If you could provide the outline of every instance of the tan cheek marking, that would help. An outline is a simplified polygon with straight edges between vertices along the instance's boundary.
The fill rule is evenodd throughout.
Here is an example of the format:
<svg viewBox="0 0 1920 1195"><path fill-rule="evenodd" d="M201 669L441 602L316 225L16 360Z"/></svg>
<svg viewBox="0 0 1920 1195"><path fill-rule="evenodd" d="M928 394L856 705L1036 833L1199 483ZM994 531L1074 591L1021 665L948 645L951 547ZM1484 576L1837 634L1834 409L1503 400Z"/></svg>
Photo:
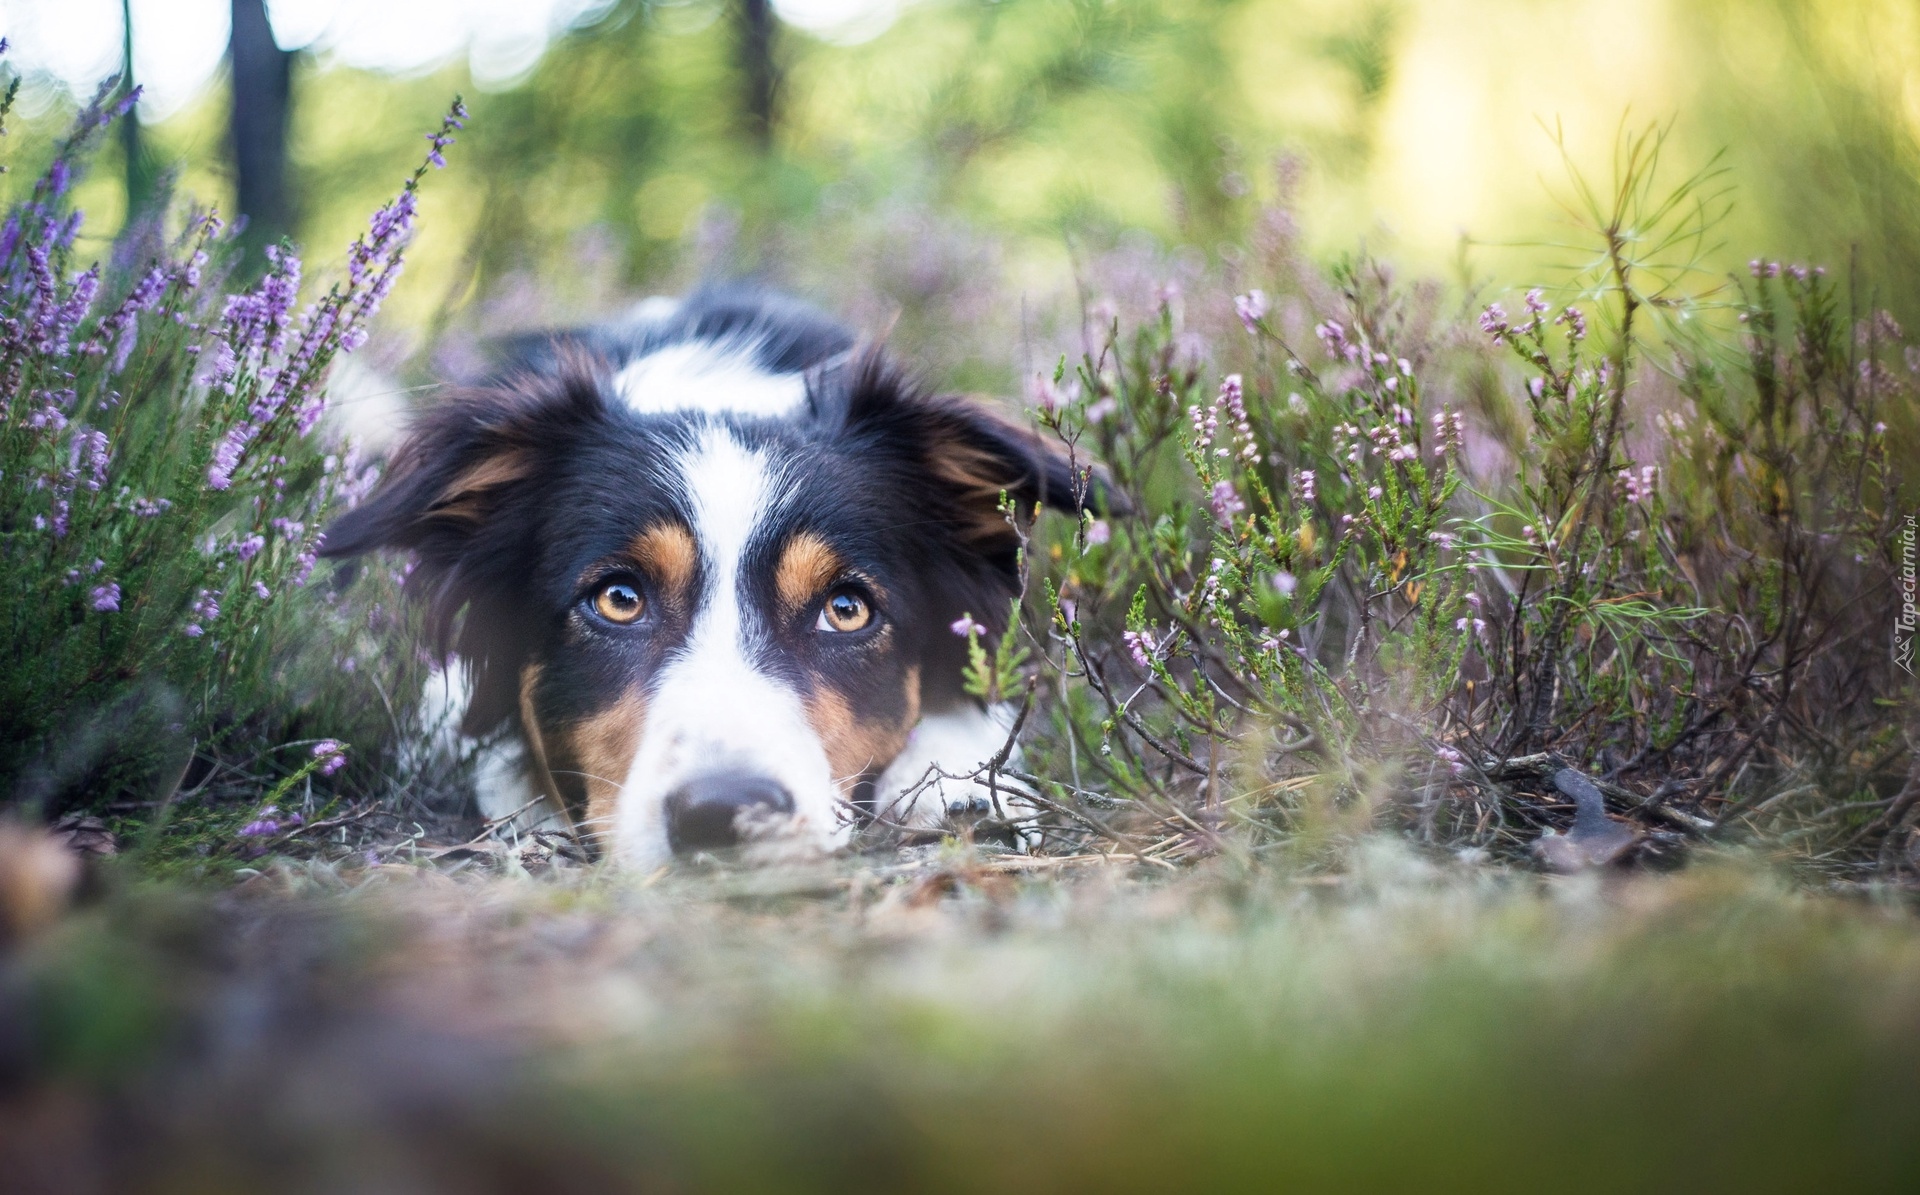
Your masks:
<svg viewBox="0 0 1920 1195"><path fill-rule="evenodd" d="M541 664L535 663L522 668L519 707L522 726L534 767L533 784L561 813L571 823L572 815L552 778L544 737L539 723L533 697L542 669Z"/></svg>
<svg viewBox="0 0 1920 1195"><path fill-rule="evenodd" d="M684 609L690 600L698 558L697 546L689 532L677 524L664 523L650 527L635 537L629 546L630 553L643 568L662 585L667 599Z"/></svg>
<svg viewBox="0 0 1920 1195"><path fill-rule="evenodd" d="M587 798L583 830L591 838L610 832L617 802L629 768L637 752L645 722L646 701L637 690L622 697L615 705L569 728L564 734L573 767L583 776Z"/></svg>
<svg viewBox="0 0 1920 1195"><path fill-rule="evenodd" d="M845 571L844 561L821 539L812 533L802 532L790 540L782 555L775 574L776 591L783 610L790 616L799 612Z"/></svg>
<svg viewBox="0 0 1920 1195"><path fill-rule="evenodd" d="M846 791L860 777L881 771L899 755L920 715L920 673L917 665L906 672L901 695L901 716L895 724L866 723L857 718L843 696L831 689L820 689L805 702L808 720L825 749L834 781Z"/></svg>

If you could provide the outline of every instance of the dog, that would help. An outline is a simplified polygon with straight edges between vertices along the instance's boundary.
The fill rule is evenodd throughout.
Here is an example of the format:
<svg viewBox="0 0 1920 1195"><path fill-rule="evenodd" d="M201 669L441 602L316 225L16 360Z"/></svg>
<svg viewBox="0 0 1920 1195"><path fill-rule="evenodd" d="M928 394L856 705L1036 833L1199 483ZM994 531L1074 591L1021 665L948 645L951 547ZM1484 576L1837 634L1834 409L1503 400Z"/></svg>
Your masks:
<svg viewBox="0 0 1920 1195"><path fill-rule="evenodd" d="M1095 472L979 402L932 394L894 360L809 306L766 291L720 286L677 301L651 299L623 321L516 341L497 380L459 392L418 416L375 491L326 529L322 552L337 559L389 548L414 553L406 591L423 605L432 650L463 667L471 688L460 731L500 743L479 765L480 811L495 820L526 812L575 831L621 865L644 868L766 837L829 851L866 823L932 830L953 814L980 814L1014 787L979 775L987 762L1016 763L1010 707L977 701L963 686L970 627L1003 634L1017 589L1020 534L1003 501L1024 520L1044 505L1076 513L1112 501Z"/></svg>

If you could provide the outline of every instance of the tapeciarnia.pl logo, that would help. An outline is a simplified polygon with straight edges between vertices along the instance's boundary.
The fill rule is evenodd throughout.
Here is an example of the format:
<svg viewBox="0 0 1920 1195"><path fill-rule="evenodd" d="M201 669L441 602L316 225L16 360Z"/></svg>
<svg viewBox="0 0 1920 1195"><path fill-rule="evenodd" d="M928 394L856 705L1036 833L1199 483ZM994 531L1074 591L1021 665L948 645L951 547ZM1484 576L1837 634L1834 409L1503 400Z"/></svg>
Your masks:
<svg viewBox="0 0 1920 1195"><path fill-rule="evenodd" d="M1893 650L1894 662L1909 675L1913 676L1914 632L1920 621L1920 586L1916 580L1916 515L1908 514L1900 533L1901 549L1901 564L1899 578L1900 611L1895 624Z"/></svg>

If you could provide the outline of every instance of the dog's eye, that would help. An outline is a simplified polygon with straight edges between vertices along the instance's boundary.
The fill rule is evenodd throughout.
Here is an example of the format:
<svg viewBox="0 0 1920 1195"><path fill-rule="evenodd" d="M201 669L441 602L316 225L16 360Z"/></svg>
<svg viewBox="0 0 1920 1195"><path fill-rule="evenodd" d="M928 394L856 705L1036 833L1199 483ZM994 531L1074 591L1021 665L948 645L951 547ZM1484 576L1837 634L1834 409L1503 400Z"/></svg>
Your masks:
<svg viewBox="0 0 1920 1195"><path fill-rule="evenodd" d="M600 616L610 622L624 625L636 621L644 611L644 602L637 588L632 584L622 581L612 581L602 585L594 595L593 607Z"/></svg>
<svg viewBox="0 0 1920 1195"><path fill-rule="evenodd" d="M818 630L840 633L854 632L865 628L872 621L872 612L867 602L854 590L842 589L830 594L823 606L816 624Z"/></svg>

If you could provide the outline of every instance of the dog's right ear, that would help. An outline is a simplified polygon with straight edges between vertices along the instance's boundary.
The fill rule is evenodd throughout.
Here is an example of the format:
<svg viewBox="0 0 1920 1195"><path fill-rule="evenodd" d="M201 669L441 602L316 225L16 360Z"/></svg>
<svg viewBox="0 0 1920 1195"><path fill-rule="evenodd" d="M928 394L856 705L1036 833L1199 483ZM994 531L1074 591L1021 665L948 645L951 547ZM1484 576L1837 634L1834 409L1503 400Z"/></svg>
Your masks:
<svg viewBox="0 0 1920 1195"><path fill-rule="evenodd" d="M537 557L533 516L543 481L555 473L552 463L606 417L605 398L593 368L577 361L553 376L524 376L499 387L460 392L423 414L415 423L371 496L326 527L319 553L330 558L352 557L381 549L411 550L416 564L405 585L408 595L424 603L428 643L441 659L455 653L469 662L476 683L466 727L471 734L491 729L510 713L519 670L531 646L512 611L524 608L530 561Z"/></svg>

